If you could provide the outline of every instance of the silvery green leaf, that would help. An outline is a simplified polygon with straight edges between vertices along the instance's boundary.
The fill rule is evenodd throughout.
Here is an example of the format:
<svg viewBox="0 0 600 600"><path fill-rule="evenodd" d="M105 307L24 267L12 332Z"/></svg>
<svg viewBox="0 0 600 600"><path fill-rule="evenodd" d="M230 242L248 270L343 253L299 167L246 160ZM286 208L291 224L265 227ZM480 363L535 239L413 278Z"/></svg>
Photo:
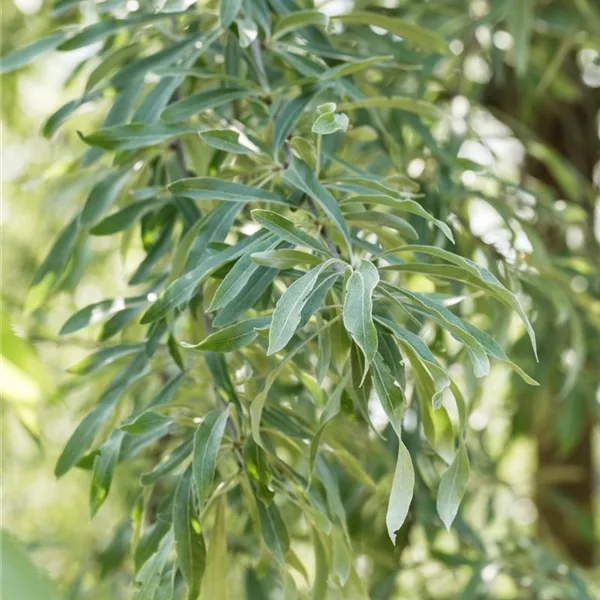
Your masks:
<svg viewBox="0 0 600 600"><path fill-rule="evenodd" d="M446 471L442 476L437 496L437 511L446 528L449 530L456 516L461 501L467 488L470 469L469 461L466 449L461 438L455 457Z"/></svg>
<svg viewBox="0 0 600 600"><path fill-rule="evenodd" d="M377 332L373 321L372 310L373 306L372 301L373 293L380 279L378 270L370 261L362 260L356 270L354 270L347 283L343 309L343 319L344 325L354 341L361 349L365 357L365 376L369 365L375 357L378 343Z"/></svg>
<svg viewBox="0 0 600 600"><path fill-rule="evenodd" d="M405 520L409 510L413 495L415 479L414 470L410 454L403 442L399 439L398 457L393 479L392 488L390 495L386 517L386 523L389 537L394 545L396 541L396 533L402 526Z"/></svg>

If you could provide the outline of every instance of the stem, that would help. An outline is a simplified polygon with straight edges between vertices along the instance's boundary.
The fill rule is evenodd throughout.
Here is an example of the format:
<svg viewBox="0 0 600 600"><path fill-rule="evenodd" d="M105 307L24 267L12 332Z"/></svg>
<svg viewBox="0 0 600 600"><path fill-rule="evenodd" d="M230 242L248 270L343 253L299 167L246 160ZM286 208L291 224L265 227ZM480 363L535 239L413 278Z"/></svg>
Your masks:
<svg viewBox="0 0 600 600"><path fill-rule="evenodd" d="M316 161L315 170L317 179L319 178L321 161L321 154L322 136L319 134L317 134L316 139Z"/></svg>

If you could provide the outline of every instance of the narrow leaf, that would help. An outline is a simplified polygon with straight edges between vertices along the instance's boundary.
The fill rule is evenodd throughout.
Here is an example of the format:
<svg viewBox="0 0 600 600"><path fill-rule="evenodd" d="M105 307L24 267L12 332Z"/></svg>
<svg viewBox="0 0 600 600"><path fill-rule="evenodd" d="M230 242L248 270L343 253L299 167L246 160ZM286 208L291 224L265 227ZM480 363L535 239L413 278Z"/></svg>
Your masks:
<svg viewBox="0 0 600 600"><path fill-rule="evenodd" d="M468 456L464 443L461 438L455 457L449 467L443 475L441 479L437 497L437 511L446 528L449 530L456 516L461 501L467 488L470 468Z"/></svg>
<svg viewBox="0 0 600 600"><path fill-rule="evenodd" d="M206 550L204 540L195 510L192 491L192 473L189 467L182 476L177 486L173 500L173 529L178 566L188 586L188 600L194 600L198 598L206 564Z"/></svg>
<svg viewBox="0 0 600 600"><path fill-rule="evenodd" d="M357 11L350 14L333 17L336 20L346 24L354 24L374 26L384 29L389 32L402 38L412 45L423 50L443 53L447 53L447 44L443 37L436 33L419 27L407 21L385 15L372 12L362 11Z"/></svg>
<svg viewBox="0 0 600 600"><path fill-rule="evenodd" d="M372 298L374 290L379 281L379 271L370 261L362 260L358 268L352 274L347 283L343 309L343 320L345 328L350 334L355 342L361 349L365 357L365 376L369 365L375 357L378 343L377 332L373 322L372 309Z"/></svg>
<svg viewBox="0 0 600 600"><path fill-rule="evenodd" d="M194 438L193 458L192 463L195 483L197 488L199 508L202 508L211 488L216 468L217 455L230 413L226 410L221 412L214 411L208 414L196 431Z"/></svg>
<svg viewBox="0 0 600 600"><path fill-rule="evenodd" d="M410 454L403 442L399 439L398 457L393 479L392 488L390 495L386 517L386 523L389 537L395 546L396 541L396 534L403 524L405 520L409 510L413 495L415 478L414 470Z"/></svg>
<svg viewBox="0 0 600 600"><path fill-rule="evenodd" d="M256 330L268 327L271 321L271 316L267 317L259 317L239 322L214 332L199 343L194 345L181 342L185 348L194 348L201 351L220 352L231 352L249 344L258 336Z"/></svg>

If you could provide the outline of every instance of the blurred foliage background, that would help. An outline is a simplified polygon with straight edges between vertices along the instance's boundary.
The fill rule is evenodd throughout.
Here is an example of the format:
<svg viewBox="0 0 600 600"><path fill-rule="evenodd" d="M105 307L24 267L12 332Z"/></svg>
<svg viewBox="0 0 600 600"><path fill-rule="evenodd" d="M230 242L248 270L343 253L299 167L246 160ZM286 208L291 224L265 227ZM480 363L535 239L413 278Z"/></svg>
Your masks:
<svg viewBox="0 0 600 600"><path fill-rule="evenodd" d="M459 597L520 598L581 598L583 591L600 598L597 542L600 534L600 440L597 426L600 403L600 143L600 7L592 0L480 0L352 2L330 0L322 5L325 12L346 12L351 5L379 7L440 31L450 40L451 55L435 73L439 86L434 97L447 116L432 133L436 142L407 160L407 173L427 188L434 172L447 170L448 189L436 188L435 195L451 194L453 227L472 231L461 239L460 253L491 263L498 257L531 270L522 279L539 344L540 362L535 363L521 338L510 353L541 385L529 388L498 365L484 381L468 381L473 472L468 499L460 513L473 529L484 527L488 556L497 557L477 571L477 582L484 582L486 596L468 595L468 560L462 558L451 535L443 536L434 553L415 531L400 571L390 565L391 576L399 580L400 598L452 598ZM52 472L59 453L98 386L68 376L64 370L98 346L92 334L58 339L59 326L77 309L99 300L126 294L126 274L119 253L102 239L86 250L59 297L32 313L26 310L30 280L52 241L90 189L92 179L69 170L82 149L75 130L85 129L105 111L101 102L81 110L49 140L39 133L47 117L84 87L77 66L91 52L86 49L68 53L51 53L34 64L2 78L2 325L1 329L2 463L2 527L22 543L32 560L53 579L63 598L126 598L128 577L122 567L123 516L129 509L131 487L126 470L120 470L109 499L91 522L87 513L89 473L77 470L57 482ZM43 0L2 0L2 54L48 33L66 16L50 17L51 4ZM97 17L94 3L82 2L79 9L90 24ZM373 598L387 598L384 583L372 592ZM510 322L504 325L507 341L512 343ZM385 54L387 50L373 47L373 54Z"/></svg>

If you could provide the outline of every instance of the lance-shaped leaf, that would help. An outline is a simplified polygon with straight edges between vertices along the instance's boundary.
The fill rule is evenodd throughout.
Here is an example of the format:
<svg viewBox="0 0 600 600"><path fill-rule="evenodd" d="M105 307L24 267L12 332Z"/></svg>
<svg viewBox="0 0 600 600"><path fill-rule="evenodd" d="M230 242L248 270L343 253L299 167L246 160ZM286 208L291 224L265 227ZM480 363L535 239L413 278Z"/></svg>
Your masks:
<svg viewBox="0 0 600 600"><path fill-rule="evenodd" d="M341 406L341 397L345 387L349 381L351 373L347 372L345 376L340 380L330 395L328 401L324 407L319 419L319 425L317 431L311 441L309 452L309 473L312 473L319 449L319 445L325 429L327 425L333 418L339 414Z"/></svg>
<svg viewBox="0 0 600 600"><path fill-rule="evenodd" d="M319 26L326 27L329 20L328 15L318 10L312 9L308 9L291 12L280 19L277 23L273 33L273 39L279 38L296 29L311 26Z"/></svg>
<svg viewBox="0 0 600 600"><path fill-rule="evenodd" d="M341 78L382 63L392 61L394 57L390 55L386 55L384 56L377 56L361 60L354 61L343 64L328 70L322 75L320 79L325 80L332 80Z"/></svg>
<svg viewBox="0 0 600 600"><path fill-rule="evenodd" d="M88 374L101 368L123 357L133 353L141 349L145 345L142 343L128 343L101 349L85 358L68 369L68 372L81 375Z"/></svg>
<svg viewBox="0 0 600 600"><path fill-rule="evenodd" d="M201 600L228 600L228 576L227 578L228 565L226 527L226 514L227 504L225 498L223 497L218 500L212 533L208 550L206 570L202 588Z"/></svg>
<svg viewBox="0 0 600 600"><path fill-rule="evenodd" d="M132 203L102 219L98 224L94 225L90 231L90 234L100 236L111 235L129 227L145 214L163 206L168 201L161 199L154 200L142 200Z"/></svg>
<svg viewBox="0 0 600 600"><path fill-rule="evenodd" d="M189 48L193 46L195 42L200 40L201 36L196 35L187 37L181 41L168 48L159 51L136 61L130 62L120 71L112 77L111 82L114 87L118 89L128 85L131 80L142 78L152 69L162 66L166 66L174 62L187 53Z"/></svg>
<svg viewBox="0 0 600 600"><path fill-rule="evenodd" d="M256 252L251 255L251 261L259 265L267 266L282 270L289 269L301 264L317 265L321 263L322 259L312 254L295 250L269 250L271 251Z"/></svg>
<svg viewBox="0 0 600 600"><path fill-rule="evenodd" d="M363 380L370 364L376 356L378 342L377 331L373 322L372 309L372 298L375 288L379 282L379 271L370 261L362 260L358 267L352 274L347 283L343 309L343 319L344 325L354 341L361 349L365 357L365 368Z"/></svg>
<svg viewBox="0 0 600 600"><path fill-rule="evenodd" d="M319 276L334 260L330 259L310 270L292 284L283 294L276 305L269 334L269 347L266 355L271 355L285 347L296 331L301 321L303 309L316 283Z"/></svg>
<svg viewBox="0 0 600 600"><path fill-rule="evenodd" d="M285 556L289 547L289 535L287 529L279 511L275 503L271 502L267 507L259 500L258 509L262 536L268 548L275 559L281 566L285 561Z"/></svg>
<svg viewBox="0 0 600 600"><path fill-rule="evenodd" d="M199 200L220 200L228 202L240 202L245 203L251 201L269 202L289 205L282 196L273 192L263 189L210 177L197 177L178 180L167 187L172 193Z"/></svg>
<svg viewBox="0 0 600 600"><path fill-rule="evenodd" d="M389 537L395 546L396 541L396 532L400 529L404 522L409 510L413 495L415 478L413 465L410 454L403 442L399 439L398 457L393 479L392 488L390 495L386 517L386 523Z"/></svg>
<svg viewBox="0 0 600 600"><path fill-rule="evenodd" d="M273 126L273 154L277 156L280 146L292 131L301 115L315 95L315 91L311 90L287 102L276 117Z"/></svg>
<svg viewBox="0 0 600 600"><path fill-rule="evenodd" d="M182 476L177 486L173 500L173 529L178 566L188 586L188 600L196 600L199 596L206 563L206 549L200 525L197 517L193 499L192 484L193 478L191 468L188 468Z"/></svg>
<svg viewBox="0 0 600 600"><path fill-rule="evenodd" d="M131 171L127 168L123 168L110 173L93 187L84 205L80 218L80 222L82 226L89 226L96 222L101 215L113 204L124 185L128 179Z"/></svg>
<svg viewBox="0 0 600 600"><path fill-rule="evenodd" d="M355 24L373 26L381 28L402 38L411 45L423 50L443 53L447 53L447 44L443 37L437 33L417 26L407 21L385 15L372 12L362 11L357 11L346 15L341 15L333 18L337 21L351 25Z"/></svg>
<svg viewBox="0 0 600 600"><path fill-rule="evenodd" d="M179 122L187 119L204 111L224 105L240 99L254 97L257 92L247 87L234 87L230 88L221 88L205 90L189 97L172 103L161 113L161 120L168 122Z"/></svg>
<svg viewBox="0 0 600 600"><path fill-rule="evenodd" d="M423 294L414 293L402 288L396 288L403 294L414 301L419 306L423 309L424 313L430 316L457 339L465 344L473 366L475 377L483 377L489 373L490 365L489 360L486 353L478 341L465 327L460 319L444 306L430 299Z"/></svg>
<svg viewBox="0 0 600 600"><path fill-rule="evenodd" d="M135 580L140 586L138 590L134 596L134 600L155 600L157 591L161 581L163 572L173 546L173 534L170 530L162 539L156 551L144 564L136 576Z"/></svg>
<svg viewBox="0 0 600 600"><path fill-rule="evenodd" d="M136 309L142 307L147 301L147 295L126 298L117 298L105 300L89 305L81 309L71 316L64 324L59 332L59 335L65 335L73 333L91 325L128 308Z"/></svg>
<svg viewBox="0 0 600 600"><path fill-rule="evenodd" d="M218 129L201 132L200 136L209 146L229 153L240 154L257 153L261 150L245 136L239 132L228 129Z"/></svg>
<svg viewBox="0 0 600 600"><path fill-rule="evenodd" d="M180 124L165 124L161 123L151 124L132 123L125 125L116 125L104 128L88 135L79 134L82 140L90 145L107 150L131 150L155 145L175 137L197 132L199 128Z"/></svg>
<svg viewBox="0 0 600 600"><path fill-rule="evenodd" d="M172 309L176 308L188 302L197 286L208 274L229 261L247 252L251 252L257 245L261 243L263 238L259 236L254 236L245 239L234 245L214 254L210 254L194 269L184 274L173 282L143 316L141 322L147 323L161 319Z"/></svg>
<svg viewBox="0 0 600 600"><path fill-rule="evenodd" d="M235 299L241 292L249 281L259 268L259 265L252 260L253 254L247 253L238 260L225 277L216 291L208 309L209 312L213 312L225 306ZM256 247L257 252L263 250L276 247L279 242L273 243L273 236L268 236L263 243Z"/></svg>
<svg viewBox="0 0 600 600"><path fill-rule="evenodd" d="M441 110L431 103L421 100L408 97L393 97L377 96L354 101L342 103L339 107L340 110L348 110L368 108L388 108L401 110L413 113L426 118L433 119L439 119L442 115Z"/></svg>
<svg viewBox="0 0 600 600"><path fill-rule="evenodd" d="M283 240L298 246L302 246L312 248L322 253L329 254L329 252L322 241L312 236L296 226L294 222L272 211L261 209L256 209L251 212L254 220L273 233L277 235Z"/></svg>
<svg viewBox="0 0 600 600"><path fill-rule="evenodd" d="M242 0L220 0L219 5L219 10L220 24L223 29L228 29L235 19L242 6Z"/></svg>
<svg viewBox="0 0 600 600"><path fill-rule="evenodd" d="M417 215L427 220L439 228L450 241L454 243L454 238L451 230L446 223L435 218L420 205L415 201L411 199L389 196L391 190L384 194L372 194L352 196L344 200L342 204L342 210L346 205L357 204L374 204L387 206L400 211Z"/></svg>
<svg viewBox="0 0 600 600"><path fill-rule="evenodd" d="M393 376L379 355L373 362L372 377L373 383L382 407L399 439L402 433L401 428L402 420L404 412L404 395L400 387L395 384Z"/></svg>
<svg viewBox="0 0 600 600"><path fill-rule="evenodd" d="M499 301L515 310L519 315L525 326L529 336L534 353L537 360L537 351L535 333L517 297L502 285L500 281L487 270L470 260L437 247L421 245L411 245L392 249L381 255L405 252L416 252L435 256L456 265L459 269L444 265L425 264L413 265L390 265L382 268L390 270L399 270L410 271L412 267L416 272L427 273L460 281L486 289L491 292Z"/></svg>
<svg viewBox="0 0 600 600"><path fill-rule="evenodd" d="M55 469L55 477L61 477L73 467L90 447L102 426L111 414L118 401L129 385L146 374L147 358L144 353L139 353L120 374L116 376L106 389L93 411L82 420L69 439L58 460Z"/></svg>
<svg viewBox="0 0 600 600"><path fill-rule="evenodd" d="M50 116L44 124L42 130L42 135L45 137L50 138L63 123L82 105L97 99L101 97L101 91L93 91L75 100L66 103Z"/></svg>
<svg viewBox="0 0 600 600"><path fill-rule="evenodd" d="M441 479L437 497L437 511L446 528L449 530L456 516L461 501L467 488L470 469L469 461L466 449L461 438L455 457Z"/></svg>
<svg viewBox="0 0 600 600"><path fill-rule="evenodd" d="M40 39L25 47L16 49L0 58L0 73L3 74L16 70L32 62L40 56L56 48L67 36L67 32L61 31Z"/></svg>
<svg viewBox="0 0 600 600"><path fill-rule="evenodd" d="M363 211L359 212L352 212L345 214L346 221L354 224L358 223L366 229L372 229L376 231L384 227L396 230L405 238L412 239L418 239L418 233L409 222L395 215L377 211Z"/></svg>
<svg viewBox="0 0 600 600"><path fill-rule="evenodd" d="M257 329L262 329L268 327L271 321L271 316L253 318L239 322L214 332L197 344L189 344L182 341L182 346L189 348L194 348L201 351L218 352L231 352L249 344L257 338Z"/></svg>
<svg viewBox="0 0 600 600"><path fill-rule="evenodd" d="M206 416L196 431L194 438L193 458L192 462L194 477L198 495L198 503L201 510L212 486L216 467L218 450L219 450L229 415L229 410L223 412L213 411Z"/></svg>
<svg viewBox="0 0 600 600"><path fill-rule="evenodd" d="M342 234L348 247L349 256L352 256L352 251L350 238L346 223L336 200L317 178L314 171L302 160L294 158L290 166L284 171L283 178L286 182L311 197L323 210Z"/></svg>
<svg viewBox="0 0 600 600"><path fill-rule="evenodd" d="M92 517L106 499L108 495L112 480L114 471L118 463L124 433L119 430L114 430L108 441L103 444L94 459L92 478L90 493L90 510Z"/></svg>

